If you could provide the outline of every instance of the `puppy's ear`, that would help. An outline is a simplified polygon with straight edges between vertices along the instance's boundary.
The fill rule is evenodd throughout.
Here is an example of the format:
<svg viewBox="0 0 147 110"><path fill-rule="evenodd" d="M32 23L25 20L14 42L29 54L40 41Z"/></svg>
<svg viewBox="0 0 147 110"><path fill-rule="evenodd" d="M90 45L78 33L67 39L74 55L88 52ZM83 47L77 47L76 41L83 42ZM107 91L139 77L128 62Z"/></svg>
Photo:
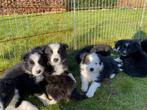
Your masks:
<svg viewBox="0 0 147 110"><path fill-rule="evenodd" d="M28 52L24 54L23 54L21 58L23 60L24 60L29 56L29 52Z"/></svg>
<svg viewBox="0 0 147 110"><path fill-rule="evenodd" d="M114 41L114 45L115 44L119 41Z"/></svg>
<svg viewBox="0 0 147 110"><path fill-rule="evenodd" d="M134 45L133 43L135 49L137 49L141 50L141 46L139 42L137 40L135 43L134 41Z"/></svg>
<svg viewBox="0 0 147 110"><path fill-rule="evenodd" d="M80 55L80 59L84 64L86 62L86 58L88 54L89 53L84 52L86 53L84 53Z"/></svg>
<svg viewBox="0 0 147 110"><path fill-rule="evenodd" d="M44 47L44 52L45 54L49 54L49 53L51 50L49 46L49 45L45 46Z"/></svg>
<svg viewBox="0 0 147 110"><path fill-rule="evenodd" d="M60 44L66 49L69 47L67 44L63 43Z"/></svg>

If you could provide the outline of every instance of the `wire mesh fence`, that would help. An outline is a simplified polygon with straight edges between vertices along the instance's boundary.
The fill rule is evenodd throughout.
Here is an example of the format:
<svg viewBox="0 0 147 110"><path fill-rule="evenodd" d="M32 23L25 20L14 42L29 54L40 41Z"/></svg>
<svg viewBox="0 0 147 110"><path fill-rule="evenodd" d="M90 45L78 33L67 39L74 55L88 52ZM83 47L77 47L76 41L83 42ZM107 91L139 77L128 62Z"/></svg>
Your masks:
<svg viewBox="0 0 147 110"><path fill-rule="evenodd" d="M134 38L139 37L147 33L147 0L0 0L0 71L2 71L8 67L14 64L20 60L22 54L32 47L39 45L46 44L50 42L64 42L70 45L70 49L77 49L83 46L91 44L97 44L104 43L112 45L115 40L126 38Z"/></svg>

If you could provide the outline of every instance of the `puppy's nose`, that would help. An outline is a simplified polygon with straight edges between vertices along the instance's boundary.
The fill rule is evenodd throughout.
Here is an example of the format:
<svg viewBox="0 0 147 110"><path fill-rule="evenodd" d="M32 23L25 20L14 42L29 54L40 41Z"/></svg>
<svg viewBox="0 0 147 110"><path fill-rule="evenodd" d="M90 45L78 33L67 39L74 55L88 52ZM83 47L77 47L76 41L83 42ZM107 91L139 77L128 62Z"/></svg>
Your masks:
<svg viewBox="0 0 147 110"><path fill-rule="evenodd" d="M37 74L40 74L41 72L41 70L37 70Z"/></svg>
<svg viewBox="0 0 147 110"><path fill-rule="evenodd" d="M93 72L94 70L94 68L90 68L90 71Z"/></svg>
<svg viewBox="0 0 147 110"><path fill-rule="evenodd" d="M59 59L58 58L54 58L54 62L58 62Z"/></svg>

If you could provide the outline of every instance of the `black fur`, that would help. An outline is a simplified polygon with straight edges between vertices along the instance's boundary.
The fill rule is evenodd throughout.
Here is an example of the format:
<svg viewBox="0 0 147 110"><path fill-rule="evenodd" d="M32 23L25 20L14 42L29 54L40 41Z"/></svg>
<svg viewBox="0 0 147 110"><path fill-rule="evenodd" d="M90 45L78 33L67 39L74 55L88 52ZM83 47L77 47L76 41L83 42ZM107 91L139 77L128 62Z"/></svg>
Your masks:
<svg viewBox="0 0 147 110"><path fill-rule="evenodd" d="M147 39L143 40L141 43L141 47L143 50L144 51L147 53Z"/></svg>
<svg viewBox="0 0 147 110"><path fill-rule="evenodd" d="M105 78L110 78L111 73L112 74L116 74L117 76L118 72L118 68L117 64L111 56L108 56L104 57L100 55L98 55L101 61L101 62L104 66L103 70L100 72L100 78L99 76L97 81L99 82L103 82Z"/></svg>
<svg viewBox="0 0 147 110"><path fill-rule="evenodd" d="M107 56L111 55L112 50L111 46L107 45L102 45L104 44L100 45L90 45L83 48L77 53L76 58L78 65L80 63L82 59L81 60L82 56L81 55L85 53L94 52L95 52L103 56Z"/></svg>
<svg viewBox="0 0 147 110"><path fill-rule="evenodd" d="M120 59L121 59L123 64L121 68L121 70L122 68L124 72L131 76L138 77L142 77L147 76L147 67L146 69L147 61L147 54L143 51L139 42L135 40L125 39L127 40L120 40L116 42L115 46L116 50L119 46L118 52L120 53Z"/></svg>
<svg viewBox="0 0 147 110"><path fill-rule="evenodd" d="M28 96L36 94L40 94L44 93L45 89L45 85L48 83L45 81L44 80L39 83L36 83L36 79L32 76L27 74L23 74L21 75L20 75L14 78L15 77L11 78L5 78L0 80L0 88L1 86L0 93L1 96L0 97L3 103L5 108L7 107L14 96L15 90L18 90L19 99L18 99L16 104L15 107L18 107L24 99L25 100ZM1 94L5 94L4 96Z"/></svg>

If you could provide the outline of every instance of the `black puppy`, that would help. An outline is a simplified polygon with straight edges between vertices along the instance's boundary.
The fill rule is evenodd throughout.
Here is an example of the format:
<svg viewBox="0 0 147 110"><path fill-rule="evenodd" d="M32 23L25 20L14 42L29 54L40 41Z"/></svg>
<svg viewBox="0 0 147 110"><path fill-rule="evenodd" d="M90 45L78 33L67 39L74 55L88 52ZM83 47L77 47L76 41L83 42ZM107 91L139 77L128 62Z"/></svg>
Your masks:
<svg viewBox="0 0 147 110"><path fill-rule="evenodd" d="M131 76L140 77L142 77L147 76L147 67L146 69L147 61L147 56L144 51L143 51L139 42L135 40L126 39L124 40L120 40L116 42L115 46L116 50L120 53L120 58L117 59L118 62L122 63L122 66L120 68L126 73Z"/></svg>

